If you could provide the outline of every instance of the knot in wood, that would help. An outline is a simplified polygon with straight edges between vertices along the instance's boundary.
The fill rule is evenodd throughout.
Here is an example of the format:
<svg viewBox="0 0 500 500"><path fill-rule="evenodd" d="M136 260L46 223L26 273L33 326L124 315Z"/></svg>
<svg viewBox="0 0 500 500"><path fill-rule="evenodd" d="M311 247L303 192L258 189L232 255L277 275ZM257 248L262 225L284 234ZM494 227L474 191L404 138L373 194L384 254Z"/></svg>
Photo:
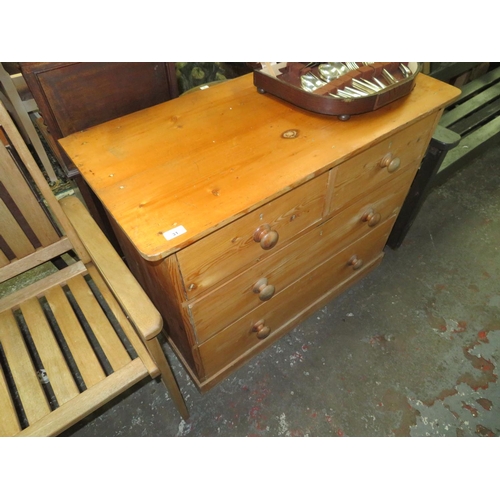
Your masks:
<svg viewBox="0 0 500 500"><path fill-rule="evenodd" d="M286 130L286 131L282 133L282 138L288 139L292 139L297 137L299 132L295 129L289 129L291 130Z"/></svg>

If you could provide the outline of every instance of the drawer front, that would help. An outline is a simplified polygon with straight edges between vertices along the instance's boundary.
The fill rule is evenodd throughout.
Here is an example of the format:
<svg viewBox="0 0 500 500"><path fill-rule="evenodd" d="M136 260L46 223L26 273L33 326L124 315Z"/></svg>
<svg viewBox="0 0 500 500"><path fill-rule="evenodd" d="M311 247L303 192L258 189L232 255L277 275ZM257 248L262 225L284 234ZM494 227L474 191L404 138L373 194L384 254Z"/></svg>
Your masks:
<svg viewBox="0 0 500 500"><path fill-rule="evenodd" d="M199 346L199 351L207 379L214 375L247 351L254 348L266 338L271 338L275 332L278 338L287 323L291 321L323 296L347 281L356 281L357 275L363 272L363 268L380 257L394 220L390 219L376 228L363 238L357 241L298 280L278 294L275 301L265 302Z"/></svg>
<svg viewBox="0 0 500 500"><path fill-rule="evenodd" d="M332 191L329 197L329 213L334 213L382 183L386 182L392 177L396 177L406 169L411 169L416 172L429 142L435 120L435 115L431 115L373 146L366 151L346 161L331 171L332 180L330 184Z"/></svg>
<svg viewBox="0 0 500 500"><path fill-rule="evenodd" d="M413 177L412 172L408 171L393 181L380 187L356 203L319 226L310 229L304 234L284 248L210 292L185 305L188 309L194 324L197 338L201 344L213 335L267 300L272 304L278 300L279 292L330 256L338 252L398 213Z"/></svg>
<svg viewBox="0 0 500 500"><path fill-rule="evenodd" d="M177 257L185 285L187 297L192 298L210 287L241 269L249 267L279 250L291 239L308 227L321 219L324 209L328 174L326 173L285 194L279 198L263 206L177 253Z"/></svg>

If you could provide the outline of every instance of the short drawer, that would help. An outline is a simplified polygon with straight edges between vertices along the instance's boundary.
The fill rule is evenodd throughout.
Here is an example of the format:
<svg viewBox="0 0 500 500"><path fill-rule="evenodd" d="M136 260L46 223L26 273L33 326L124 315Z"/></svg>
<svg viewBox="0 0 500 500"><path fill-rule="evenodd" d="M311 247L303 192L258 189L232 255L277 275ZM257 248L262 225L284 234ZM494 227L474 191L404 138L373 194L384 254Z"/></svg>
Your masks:
<svg viewBox="0 0 500 500"><path fill-rule="evenodd" d="M329 220L304 232L302 236L269 257L222 284L212 291L185 304L194 323L197 339L201 343L265 301L276 302L279 292L319 264L329 256L333 255L397 214L404 200L412 179L409 171L375 190L367 196Z"/></svg>
<svg viewBox="0 0 500 500"><path fill-rule="evenodd" d="M311 225L321 220L324 209L328 174L326 173L311 180L215 232L205 238L178 252L177 256L186 289L187 298L192 298L240 270L251 266L282 248L286 243Z"/></svg>
<svg viewBox="0 0 500 500"><path fill-rule="evenodd" d="M309 309L325 295L344 285L348 281L356 281L357 275L363 273L364 268L382 256L382 251L393 223L391 219L334 256L326 260L319 266L276 295L276 301L265 302L199 346L199 350L206 377L211 377L249 350L255 348L267 338L271 338L275 333L277 338L290 322L304 311Z"/></svg>
<svg viewBox="0 0 500 500"><path fill-rule="evenodd" d="M412 169L415 173L426 150L432 132L435 119L435 114L423 119L373 146L369 149L344 162L330 172L331 176L328 213L333 213L356 200L380 184L386 182L392 177L396 177L406 169Z"/></svg>

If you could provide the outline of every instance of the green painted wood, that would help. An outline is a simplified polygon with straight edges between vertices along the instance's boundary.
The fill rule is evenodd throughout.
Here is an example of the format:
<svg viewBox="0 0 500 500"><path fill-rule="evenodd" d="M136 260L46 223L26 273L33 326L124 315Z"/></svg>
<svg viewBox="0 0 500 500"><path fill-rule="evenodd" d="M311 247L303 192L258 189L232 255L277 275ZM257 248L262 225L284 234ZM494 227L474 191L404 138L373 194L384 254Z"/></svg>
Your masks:
<svg viewBox="0 0 500 500"><path fill-rule="evenodd" d="M462 136L464 136L470 133L475 129L489 121L500 113L500 95L499 98L493 101L489 104L478 111L459 121L453 125L448 129L453 131Z"/></svg>
<svg viewBox="0 0 500 500"><path fill-rule="evenodd" d="M458 169L465 165L487 148L491 144L500 139L500 116L498 116L472 133L463 138L457 147L448 152L437 174L435 181L435 185L441 184L453 173Z"/></svg>
<svg viewBox="0 0 500 500"><path fill-rule="evenodd" d="M443 115L442 119L440 121L440 126L449 127L458 121L469 115L482 106L486 105L500 96L500 82L499 82L476 96L471 98L462 104Z"/></svg>
<svg viewBox="0 0 500 500"><path fill-rule="evenodd" d="M470 98L475 93L484 89L493 84L500 79L500 67L499 67L470 82L461 88L462 93L458 99L454 103L455 106L461 104Z"/></svg>

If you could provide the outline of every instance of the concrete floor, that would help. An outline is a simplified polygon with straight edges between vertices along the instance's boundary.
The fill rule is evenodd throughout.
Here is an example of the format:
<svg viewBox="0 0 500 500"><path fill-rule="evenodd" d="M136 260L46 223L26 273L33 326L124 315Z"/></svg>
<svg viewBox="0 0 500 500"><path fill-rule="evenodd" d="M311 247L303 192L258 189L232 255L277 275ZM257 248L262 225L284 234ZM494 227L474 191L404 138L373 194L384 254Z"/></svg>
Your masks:
<svg viewBox="0 0 500 500"><path fill-rule="evenodd" d="M152 380L134 388L122 398L66 432L65 436L459 436L500 436L500 387L498 383L500 350L500 145L495 145L430 195L402 246L396 252L388 249L381 266L357 285L316 313L286 336L206 394L200 395L170 350L166 348L192 416L186 423L180 417L162 384Z"/></svg>

